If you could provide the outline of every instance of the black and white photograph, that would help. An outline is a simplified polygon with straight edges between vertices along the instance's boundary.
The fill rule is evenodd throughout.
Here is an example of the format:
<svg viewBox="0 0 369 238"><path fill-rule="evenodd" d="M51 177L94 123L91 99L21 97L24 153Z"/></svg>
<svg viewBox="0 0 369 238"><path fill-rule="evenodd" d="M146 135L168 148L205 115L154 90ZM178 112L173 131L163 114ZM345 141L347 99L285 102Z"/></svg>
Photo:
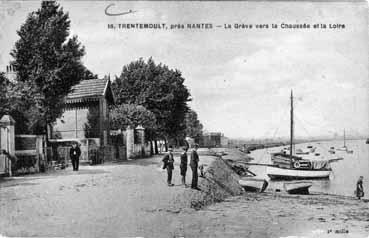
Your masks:
<svg viewBox="0 0 369 238"><path fill-rule="evenodd" d="M180 238L201 237L300 238L369 238L369 2L362 0L288 0L202 1L18 0L0 0L0 237L137 237Z"/></svg>

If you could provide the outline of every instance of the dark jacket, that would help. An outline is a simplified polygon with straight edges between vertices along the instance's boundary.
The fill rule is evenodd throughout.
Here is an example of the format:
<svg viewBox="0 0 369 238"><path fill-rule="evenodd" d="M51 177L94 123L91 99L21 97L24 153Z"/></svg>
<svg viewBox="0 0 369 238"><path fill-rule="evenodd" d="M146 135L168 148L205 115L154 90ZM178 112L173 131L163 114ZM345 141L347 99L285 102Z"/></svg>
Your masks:
<svg viewBox="0 0 369 238"><path fill-rule="evenodd" d="M81 151L79 147L78 146L75 148L72 147L70 150L70 158L73 159L71 158L75 159L80 157L81 153Z"/></svg>
<svg viewBox="0 0 369 238"><path fill-rule="evenodd" d="M164 156L164 157L162 161L164 162L163 170L164 169L169 169L173 170L174 168L174 158L172 153L170 152L168 153Z"/></svg>
<svg viewBox="0 0 369 238"><path fill-rule="evenodd" d="M188 161L188 157L186 152L185 151L182 155L181 153L180 160L180 166L183 167L187 167Z"/></svg>
<svg viewBox="0 0 369 238"><path fill-rule="evenodd" d="M182 155L181 153L180 160L181 160L180 163L180 173L183 177L184 176L186 175L187 167L188 159L187 154L185 151Z"/></svg>
<svg viewBox="0 0 369 238"><path fill-rule="evenodd" d="M356 194L357 197L362 197L364 196L363 183L360 179L357 183Z"/></svg>
<svg viewBox="0 0 369 238"><path fill-rule="evenodd" d="M198 154L194 149L191 153L190 166L192 168L197 168L198 166L199 158Z"/></svg>

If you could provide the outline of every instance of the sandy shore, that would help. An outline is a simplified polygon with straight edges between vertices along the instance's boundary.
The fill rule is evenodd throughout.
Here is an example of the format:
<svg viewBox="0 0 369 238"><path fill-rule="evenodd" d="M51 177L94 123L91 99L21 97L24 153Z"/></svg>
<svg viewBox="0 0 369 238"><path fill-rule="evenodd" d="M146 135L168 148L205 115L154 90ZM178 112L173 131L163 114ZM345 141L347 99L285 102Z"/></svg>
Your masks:
<svg viewBox="0 0 369 238"><path fill-rule="evenodd" d="M0 182L0 233L5 236L82 237L242 237L285 237L289 235L319 237L336 237L367 237L369 233L369 203L365 201L358 201L352 198L330 195L315 194L306 196L290 195L269 191L263 194L244 193L237 182L239 178L221 159L202 153L200 157L201 163L206 164L207 176L199 179L201 191L193 190L180 185L179 167L177 155L174 174L175 187L167 187L166 182L166 172L161 169L161 156L115 164L107 164L96 166L84 166L76 173L69 168L64 171L5 179ZM333 231L343 229L348 230L350 236L328 233L329 229ZM190 182L191 176L188 171L187 181ZM233 151L235 157L239 157L238 152Z"/></svg>

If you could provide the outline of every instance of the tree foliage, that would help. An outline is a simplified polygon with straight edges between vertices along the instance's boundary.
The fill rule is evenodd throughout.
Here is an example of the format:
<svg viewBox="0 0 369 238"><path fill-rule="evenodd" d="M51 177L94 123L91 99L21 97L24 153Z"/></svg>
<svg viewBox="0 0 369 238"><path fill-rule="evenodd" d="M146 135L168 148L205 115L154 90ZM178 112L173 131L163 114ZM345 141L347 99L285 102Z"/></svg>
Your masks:
<svg viewBox="0 0 369 238"><path fill-rule="evenodd" d="M18 85L13 83L6 78L4 73L0 72L0 118L6 114L11 115L17 123L16 129L16 133L21 133L28 132L28 119L24 112L29 110L29 103L27 103L27 98L29 101L29 95L26 87L18 87Z"/></svg>
<svg viewBox="0 0 369 238"><path fill-rule="evenodd" d="M152 130L156 129L156 120L155 115L144 107L140 105L128 104L122 104L118 105L111 109L111 123L112 129L126 129L128 125L134 128L139 125L143 126L146 130Z"/></svg>
<svg viewBox="0 0 369 238"><path fill-rule="evenodd" d="M197 113L193 110L189 110L186 114L185 119L186 131L185 129L186 136L193 138L194 138L197 143L198 143L203 132L203 126L199 120L198 117Z"/></svg>
<svg viewBox="0 0 369 238"><path fill-rule="evenodd" d="M100 137L99 132L99 109L98 107L91 107L88 109L87 116L87 121L84 125L84 133L86 138L96 138Z"/></svg>
<svg viewBox="0 0 369 238"><path fill-rule="evenodd" d="M37 133L40 129L44 133L47 125L53 123L62 113L64 99L73 85L77 84L81 80L85 78L91 78L95 76L83 66L81 59L85 53L84 48L78 40L76 36L69 38L70 28L70 24L69 15L54 1L42 1L40 9L29 14L25 22L18 31L19 38L10 54L15 59L10 63L16 68L18 86L19 91L23 87L31 97L28 103L27 117L31 126L31 130Z"/></svg>
<svg viewBox="0 0 369 238"><path fill-rule="evenodd" d="M156 119L157 136L168 138L175 138L185 130L184 116L188 109L187 102L190 101L190 94L184 83L184 79L180 71L169 69L167 65L156 64L151 58L146 62L142 59L132 62L124 67L120 76L116 78L113 87L117 100L117 104L132 104L141 105L154 114Z"/></svg>

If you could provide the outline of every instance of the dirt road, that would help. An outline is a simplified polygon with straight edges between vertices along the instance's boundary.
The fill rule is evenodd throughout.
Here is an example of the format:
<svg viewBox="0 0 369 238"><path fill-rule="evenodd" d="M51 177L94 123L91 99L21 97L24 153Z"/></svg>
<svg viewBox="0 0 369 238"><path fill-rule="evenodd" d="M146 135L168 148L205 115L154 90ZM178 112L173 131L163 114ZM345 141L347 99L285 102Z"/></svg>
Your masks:
<svg viewBox="0 0 369 238"><path fill-rule="evenodd" d="M166 172L161 169L161 156L115 164L107 164L96 166L82 166L77 173L68 168L64 171L4 179L0 183L0 234L5 236L70 237L245 237L280 237L290 235L305 235L318 230L329 236L304 236L308 237L351 237L354 233L366 238L369 234L369 210L367 202L359 202L354 199L327 195L294 196L269 193L261 194L246 194L242 196L230 197L224 202L214 204L197 211L191 208L192 200L202 201L204 197L214 196L216 200L221 200L216 195L225 195L217 191L201 178L200 180L202 191L193 190L180 185L178 161L173 175L175 187L166 186ZM235 179L229 171L221 175L223 169L220 164L211 168L229 184L220 185L228 191ZM334 230L341 229L349 229L350 234L327 234L329 228ZM209 156L201 156L202 162L209 163L216 160ZM191 176L189 172L186 180L190 182ZM236 187L230 189L238 191Z"/></svg>

